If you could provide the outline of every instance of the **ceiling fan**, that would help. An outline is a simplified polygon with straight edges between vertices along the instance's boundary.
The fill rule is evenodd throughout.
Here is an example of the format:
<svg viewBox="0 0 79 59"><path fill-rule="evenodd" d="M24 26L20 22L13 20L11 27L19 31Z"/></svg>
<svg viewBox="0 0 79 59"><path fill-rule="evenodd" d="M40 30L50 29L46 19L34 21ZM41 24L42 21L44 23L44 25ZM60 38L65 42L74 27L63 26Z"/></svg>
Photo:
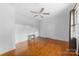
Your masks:
<svg viewBox="0 0 79 59"><path fill-rule="evenodd" d="M40 8L42 9L38 12L34 11L29 11L34 14L36 14L32 17L36 17L41 16L39 17L44 18L44 15L50 15L50 13L46 13L42 12L44 11L44 8Z"/></svg>

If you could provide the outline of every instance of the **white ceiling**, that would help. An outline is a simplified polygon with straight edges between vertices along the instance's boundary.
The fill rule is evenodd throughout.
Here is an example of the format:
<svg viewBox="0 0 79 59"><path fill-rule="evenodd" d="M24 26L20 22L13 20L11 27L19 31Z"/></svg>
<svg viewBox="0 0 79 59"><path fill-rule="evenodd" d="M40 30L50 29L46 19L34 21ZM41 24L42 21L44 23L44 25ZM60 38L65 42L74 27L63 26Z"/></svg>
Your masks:
<svg viewBox="0 0 79 59"><path fill-rule="evenodd" d="M20 24L31 25L36 25L37 23L37 19L41 19L39 17L37 18L33 18L33 14L29 12L32 10L37 11L38 11L42 8L45 8L44 12L48 12L51 14L49 16L45 16L44 19L49 19L47 18L53 17L60 13L64 10L66 9L68 11L72 8L74 4L68 3L54 3L56 4L52 3L13 3L15 4L11 4L15 9L16 15L15 13L16 19L16 23Z"/></svg>

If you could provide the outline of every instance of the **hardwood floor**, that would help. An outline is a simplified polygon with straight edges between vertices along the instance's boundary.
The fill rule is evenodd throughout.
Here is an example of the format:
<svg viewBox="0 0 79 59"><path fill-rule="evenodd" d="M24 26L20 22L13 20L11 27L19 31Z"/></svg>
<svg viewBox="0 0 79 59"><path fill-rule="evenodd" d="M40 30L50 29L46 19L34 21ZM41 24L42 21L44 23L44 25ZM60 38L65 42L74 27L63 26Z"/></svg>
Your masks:
<svg viewBox="0 0 79 59"><path fill-rule="evenodd" d="M75 56L77 55L73 52L69 52L67 51L69 44L68 46L68 42L60 41L52 39L44 38L34 38L36 39L32 39L28 41L26 41L16 44L16 49L3 54L2 56Z"/></svg>

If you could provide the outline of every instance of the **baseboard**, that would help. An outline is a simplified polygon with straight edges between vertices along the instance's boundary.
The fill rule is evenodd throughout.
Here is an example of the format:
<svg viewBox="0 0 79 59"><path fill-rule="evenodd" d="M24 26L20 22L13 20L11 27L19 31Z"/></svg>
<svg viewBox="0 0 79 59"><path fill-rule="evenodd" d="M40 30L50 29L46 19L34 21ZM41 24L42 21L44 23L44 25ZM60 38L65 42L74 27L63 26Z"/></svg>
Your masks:
<svg viewBox="0 0 79 59"><path fill-rule="evenodd" d="M66 40L62 40L54 38L44 37L41 36L40 38L51 39L64 42L70 42ZM38 38L39 38L39 37L38 36Z"/></svg>
<svg viewBox="0 0 79 59"><path fill-rule="evenodd" d="M13 48L6 51L2 52L0 52L0 57L3 53L4 54L17 48Z"/></svg>
<svg viewBox="0 0 79 59"><path fill-rule="evenodd" d="M28 39L26 40L22 40L15 43L16 44L26 41L28 41ZM40 37L36 37L34 38L38 38Z"/></svg>
<svg viewBox="0 0 79 59"><path fill-rule="evenodd" d="M17 44L28 40L21 40L23 41L19 41L14 44Z"/></svg>

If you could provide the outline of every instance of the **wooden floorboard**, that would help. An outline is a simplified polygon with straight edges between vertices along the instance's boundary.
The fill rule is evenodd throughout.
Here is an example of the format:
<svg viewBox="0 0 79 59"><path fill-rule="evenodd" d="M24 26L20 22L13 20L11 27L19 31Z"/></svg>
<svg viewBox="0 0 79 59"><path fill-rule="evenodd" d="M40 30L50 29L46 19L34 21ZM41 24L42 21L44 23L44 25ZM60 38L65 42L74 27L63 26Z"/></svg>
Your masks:
<svg viewBox="0 0 79 59"><path fill-rule="evenodd" d="M67 51L69 47L68 42L61 41L53 39L45 38L37 38L33 39L26 41L16 44L16 49L3 54L1 55L4 56L75 56L77 55L73 52L69 52Z"/></svg>

